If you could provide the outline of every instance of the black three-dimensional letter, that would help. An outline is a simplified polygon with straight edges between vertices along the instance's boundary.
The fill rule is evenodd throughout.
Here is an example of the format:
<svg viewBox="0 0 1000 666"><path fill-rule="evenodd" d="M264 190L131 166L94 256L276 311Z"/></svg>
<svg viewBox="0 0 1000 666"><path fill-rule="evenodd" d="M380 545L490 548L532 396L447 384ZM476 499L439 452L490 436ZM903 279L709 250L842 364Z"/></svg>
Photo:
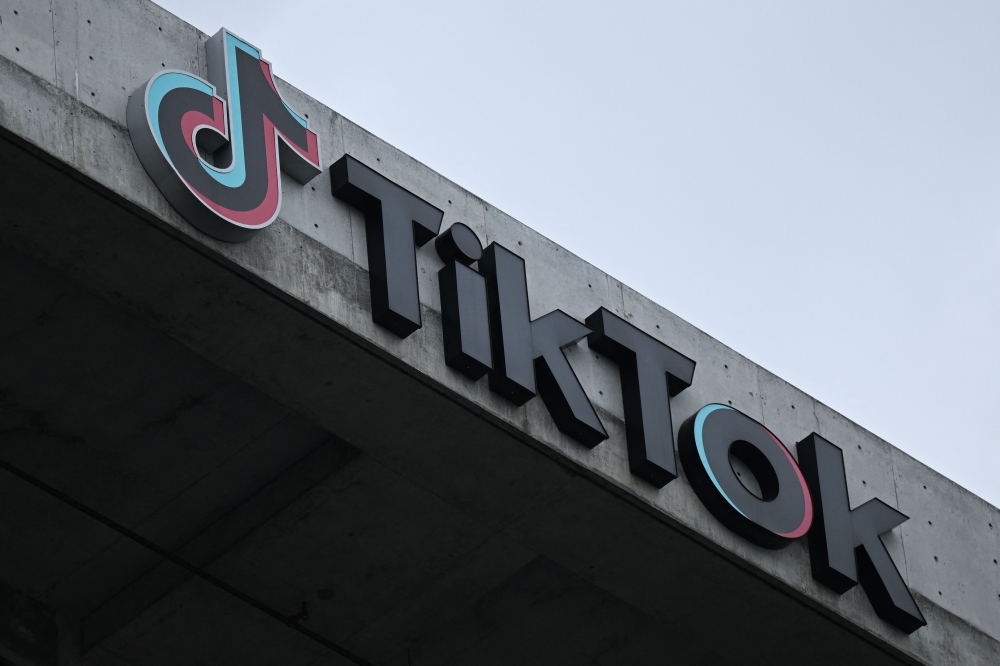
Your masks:
<svg viewBox="0 0 1000 666"><path fill-rule="evenodd" d="M421 327L415 248L426 244L438 234L443 217L443 212L346 154L330 168L333 195L364 212L366 231L373 321L404 338Z"/></svg>
<svg viewBox="0 0 1000 666"><path fill-rule="evenodd" d="M691 385L696 363L602 307L587 318L586 323L593 331L588 337L589 347L600 352L619 365L621 380L630 471L659 489L677 477L669 399Z"/></svg>
<svg viewBox="0 0 1000 666"><path fill-rule="evenodd" d="M855 509L850 508L843 454L840 448L814 433L798 444L799 463L811 491L815 512L813 526L808 536L813 578L841 594L860 582L878 616L908 634L927 624L879 536L907 521L908 517L875 498Z"/></svg>
<svg viewBox="0 0 1000 666"><path fill-rule="evenodd" d="M608 437L606 432L562 350L586 337L590 329L562 311L556 310L534 321L530 319L524 260L500 245L493 243L485 251L480 262L480 270L487 279L490 329L493 355L493 369L489 374L490 389L520 406L535 396L537 372L537 389L558 428L584 445L592 448Z"/></svg>
<svg viewBox="0 0 1000 666"><path fill-rule="evenodd" d="M469 266L481 258L483 250L478 238L472 230L464 224L456 223L435 239L435 247L445 266L438 272L442 309L443 334L446 364L474 380L479 379L492 368L488 312L486 279Z"/></svg>

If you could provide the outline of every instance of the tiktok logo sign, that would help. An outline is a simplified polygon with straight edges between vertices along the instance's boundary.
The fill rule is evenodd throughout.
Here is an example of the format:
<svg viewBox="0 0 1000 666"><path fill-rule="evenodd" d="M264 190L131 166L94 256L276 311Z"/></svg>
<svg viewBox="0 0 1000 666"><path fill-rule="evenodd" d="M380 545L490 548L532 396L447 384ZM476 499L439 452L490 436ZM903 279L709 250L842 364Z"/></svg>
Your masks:
<svg viewBox="0 0 1000 666"><path fill-rule="evenodd" d="M671 400L694 385L696 362L612 310L600 306L582 321L557 308L533 318L526 259L494 240L485 247L475 229L455 220L442 231L445 212L381 172L382 168L345 153L329 167L331 195L364 215L371 320L399 338L407 338L423 327L418 254L431 240L443 267L437 272L444 363L474 382L486 377L488 389L516 407L540 397L557 429L589 450L611 438L565 352L585 339L594 356L617 366L628 469L654 492L680 477L676 456L694 493L719 523L761 548L779 550L808 535L813 578L840 595L860 583L877 615L908 634L927 624L882 538L908 518L877 498L852 508L843 450L814 432L797 443L798 460L770 430L750 416L722 403L707 404L674 429ZM209 83L184 71L161 71L135 92L128 102L127 121L136 154L166 199L184 218L207 234L228 242L246 241L277 218L282 196L279 168L304 185L321 173L318 140L307 121L283 101L260 51L223 29L207 42Z"/></svg>
<svg viewBox="0 0 1000 666"><path fill-rule="evenodd" d="M262 59L260 50L222 28L207 44L209 82L179 70L161 70L131 95L127 109L127 122L132 142L141 163L169 203L188 221L207 234L228 242L243 242L275 220L280 209L282 195L279 168L304 185L321 173L318 139L306 119L285 104L274 82L270 63Z"/></svg>

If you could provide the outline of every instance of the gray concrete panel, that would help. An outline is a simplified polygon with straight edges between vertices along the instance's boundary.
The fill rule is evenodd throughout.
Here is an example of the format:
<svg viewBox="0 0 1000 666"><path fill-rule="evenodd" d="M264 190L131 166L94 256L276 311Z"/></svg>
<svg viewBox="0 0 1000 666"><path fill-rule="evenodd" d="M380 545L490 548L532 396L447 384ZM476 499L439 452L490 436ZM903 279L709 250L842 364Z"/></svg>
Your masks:
<svg viewBox="0 0 1000 666"><path fill-rule="evenodd" d="M897 449L892 452L900 510L912 518L900 528L911 588L926 597L953 613L960 609L973 626L990 635L997 635L1000 631L1000 530L996 529L997 509L985 502L970 496L960 487Z"/></svg>
<svg viewBox="0 0 1000 666"><path fill-rule="evenodd" d="M43 2L18 2L14 0L4 0L0 6L0 55L10 62L15 63L29 72L46 80L53 81L55 74L55 58L56 54L51 5Z"/></svg>

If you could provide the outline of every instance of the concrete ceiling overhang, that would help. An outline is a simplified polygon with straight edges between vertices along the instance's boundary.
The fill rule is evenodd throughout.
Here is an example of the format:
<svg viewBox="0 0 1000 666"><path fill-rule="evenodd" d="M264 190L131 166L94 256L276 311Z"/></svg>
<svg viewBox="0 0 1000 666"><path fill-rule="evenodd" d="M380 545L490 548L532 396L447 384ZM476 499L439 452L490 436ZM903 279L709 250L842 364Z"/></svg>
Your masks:
<svg viewBox="0 0 1000 666"><path fill-rule="evenodd" d="M497 420L351 332L322 317L4 131L0 144L0 180L4 203L0 233L0 458L8 468L0 472L2 582L56 609L65 634L79 626L79 638L92 664L266 663L303 664L351 663L336 651L376 664L550 664L903 663L903 655L570 461ZM328 252L324 286L363 301L364 276ZM290 258L323 249L279 220L268 233L283 238ZM192 565L202 577L151 550L145 540ZM305 601L309 619L294 619Z"/></svg>

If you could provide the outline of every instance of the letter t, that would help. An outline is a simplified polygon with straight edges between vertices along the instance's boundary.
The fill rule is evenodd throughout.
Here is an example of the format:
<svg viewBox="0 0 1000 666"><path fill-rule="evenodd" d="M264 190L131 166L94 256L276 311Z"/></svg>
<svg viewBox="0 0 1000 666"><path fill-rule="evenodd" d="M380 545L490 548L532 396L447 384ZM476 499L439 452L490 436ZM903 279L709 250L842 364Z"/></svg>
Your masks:
<svg viewBox="0 0 1000 666"><path fill-rule="evenodd" d="M691 385L695 368L695 362L655 339L604 308L600 308L586 319L586 325L594 331L588 336L589 346L618 364L620 371L630 471L659 489L677 477L673 432L669 399Z"/></svg>
<svg viewBox="0 0 1000 666"><path fill-rule="evenodd" d="M443 212L350 156L345 155L330 168L333 195L363 212L365 217L373 321L404 339L421 326L415 247L423 246L439 233Z"/></svg>

